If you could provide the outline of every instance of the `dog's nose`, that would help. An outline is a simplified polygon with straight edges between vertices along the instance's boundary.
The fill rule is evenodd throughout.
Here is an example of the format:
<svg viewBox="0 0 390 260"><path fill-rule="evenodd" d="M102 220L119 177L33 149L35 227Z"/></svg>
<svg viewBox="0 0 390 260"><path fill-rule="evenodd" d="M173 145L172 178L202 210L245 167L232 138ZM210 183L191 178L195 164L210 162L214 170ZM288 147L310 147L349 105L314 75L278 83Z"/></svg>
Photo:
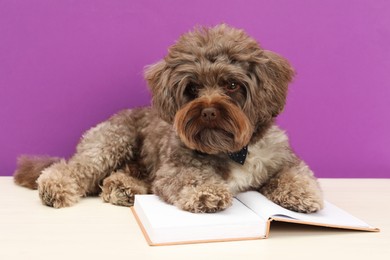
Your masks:
<svg viewBox="0 0 390 260"><path fill-rule="evenodd" d="M218 112L216 108L212 107L203 108L201 112L202 120L208 122L216 119L218 115Z"/></svg>

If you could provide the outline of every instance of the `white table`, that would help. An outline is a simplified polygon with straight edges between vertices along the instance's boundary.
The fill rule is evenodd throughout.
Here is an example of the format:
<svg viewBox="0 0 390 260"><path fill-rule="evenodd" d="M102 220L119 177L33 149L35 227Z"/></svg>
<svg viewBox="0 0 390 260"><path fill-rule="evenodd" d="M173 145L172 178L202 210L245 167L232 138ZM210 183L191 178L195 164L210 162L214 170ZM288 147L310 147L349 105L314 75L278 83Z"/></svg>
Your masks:
<svg viewBox="0 0 390 260"><path fill-rule="evenodd" d="M98 198L86 198L71 208L55 209L44 206L40 203L37 192L14 185L11 177L0 177L0 260L17 259L69 259L73 260L86 259L103 259L107 260L124 259L181 259L185 260L232 259L238 260L257 259L363 259L367 260L390 259L390 179L320 179L327 200L333 203L370 224L381 229L380 233L349 231L279 223L272 223L270 238L262 240L157 247L148 246L129 208L115 206L104 203Z"/></svg>

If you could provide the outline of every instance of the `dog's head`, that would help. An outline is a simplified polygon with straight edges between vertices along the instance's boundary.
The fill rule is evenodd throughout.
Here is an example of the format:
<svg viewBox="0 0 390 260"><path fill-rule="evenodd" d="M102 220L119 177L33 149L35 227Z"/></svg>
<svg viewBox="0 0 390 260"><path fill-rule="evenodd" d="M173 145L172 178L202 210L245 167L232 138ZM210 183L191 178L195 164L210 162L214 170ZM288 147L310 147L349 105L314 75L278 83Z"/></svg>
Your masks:
<svg viewBox="0 0 390 260"><path fill-rule="evenodd" d="M292 80L293 70L285 59L274 53L262 49L257 42L243 31L223 24L212 28L199 28L180 37L176 44L170 47L168 55L162 60L147 69L145 74L153 96L153 106L159 113L162 119L172 124L185 145L192 149L205 153L214 154L221 152L234 152L240 150L263 131L283 109L286 99L288 83Z"/></svg>

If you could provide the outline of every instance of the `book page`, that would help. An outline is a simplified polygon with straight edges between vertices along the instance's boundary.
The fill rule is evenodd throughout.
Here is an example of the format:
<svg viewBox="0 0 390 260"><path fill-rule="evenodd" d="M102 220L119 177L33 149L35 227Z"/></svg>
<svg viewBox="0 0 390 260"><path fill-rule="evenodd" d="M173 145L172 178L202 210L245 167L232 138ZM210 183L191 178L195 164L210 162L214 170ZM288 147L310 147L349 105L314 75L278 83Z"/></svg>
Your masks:
<svg viewBox="0 0 390 260"><path fill-rule="evenodd" d="M236 196L236 198L253 210L257 214L258 214L264 218L273 218L277 220L290 219L298 220L310 224L316 224L339 227L364 228L375 229L363 221L355 217L343 210L330 203L325 201L324 208L316 213L299 213L288 210L274 203L258 192L252 191L242 193Z"/></svg>
<svg viewBox="0 0 390 260"><path fill-rule="evenodd" d="M140 220L152 243L166 243L203 240L219 240L237 238L259 238L264 237L266 230L266 222L259 218L259 216L235 199L232 206L225 210L217 213L192 213L178 209L176 206L170 205L164 202L154 195L136 195L135 200L134 208Z"/></svg>

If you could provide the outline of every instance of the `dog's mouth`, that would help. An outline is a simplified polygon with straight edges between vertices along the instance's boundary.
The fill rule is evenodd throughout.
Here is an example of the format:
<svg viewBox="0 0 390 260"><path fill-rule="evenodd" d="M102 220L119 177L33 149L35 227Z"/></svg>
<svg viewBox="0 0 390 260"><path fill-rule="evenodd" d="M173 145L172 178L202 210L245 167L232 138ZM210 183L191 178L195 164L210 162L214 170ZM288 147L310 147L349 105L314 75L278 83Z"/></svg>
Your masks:
<svg viewBox="0 0 390 260"><path fill-rule="evenodd" d="M191 102L178 111L175 117L175 121L174 126L180 138L188 148L209 154L216 154L222 152L234 152L241 149L248 144L253 132L253 128L248 119L241 109L224 99L219 99L213 102L209 99L205 100L201 99Z"/></svg>
<svg viewBox="0 0 390 260"><path fill-rule="evenodd" d="M195 149L204 153L211 154L215 154L221 152L227 153L239 150L242 145L236 142L236 139L233 133L228 132L222 129L212 128L214 129L205 129L201 131L196 135L194 137Z"/></svg>

